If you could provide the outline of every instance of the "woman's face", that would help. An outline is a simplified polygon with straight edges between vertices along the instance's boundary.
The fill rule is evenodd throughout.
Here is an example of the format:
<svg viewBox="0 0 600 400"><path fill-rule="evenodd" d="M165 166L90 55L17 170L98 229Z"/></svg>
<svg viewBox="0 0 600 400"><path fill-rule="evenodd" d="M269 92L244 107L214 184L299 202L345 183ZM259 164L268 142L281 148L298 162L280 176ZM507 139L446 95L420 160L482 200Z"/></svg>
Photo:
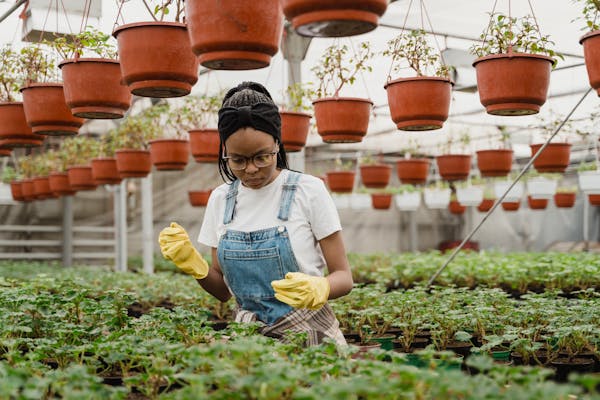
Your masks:
<svg viewBox="0 0 600 400"><path fill-rule="evenodd" d="M254 189L258 189L270 183L278 176L279 172L276 167L277 154L271 154L279 149L273 136L250 127L240 129L231 135L225 142L225 146L226 152L225 156L229 158L228 164L233 173L241 182L245 186ZM269 162L269 166L257 167L253 161L253 157L259 155L258 159ZM244 169L236 170L234 165L245 161L246 165Z"/></svg>

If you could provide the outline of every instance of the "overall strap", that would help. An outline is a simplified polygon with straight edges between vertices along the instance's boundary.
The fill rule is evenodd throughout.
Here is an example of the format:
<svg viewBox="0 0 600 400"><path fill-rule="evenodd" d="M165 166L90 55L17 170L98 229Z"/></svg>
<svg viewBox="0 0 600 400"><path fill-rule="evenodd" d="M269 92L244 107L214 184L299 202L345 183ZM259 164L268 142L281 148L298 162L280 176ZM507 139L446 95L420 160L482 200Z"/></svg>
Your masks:
<svg viewBox="0 0 600 400"><path fill-rule="evenodd" d="M287 221L289 217L290 210L292 205L298 182L301 176L301 173L294 171L290 171L287 178L283 185L282 192L280 207L279 211L278 218L283 221Z"/></svg>
<svg viewBox="0 0 600 400"><path fill-rule="evenodd" d="M230 223L233 218L235 210L236 199L238 192L238 188L240 183L240 179L235 179L230 186L228 192L226 196L226 202L224 215L223 222L225 225Z"/></svg>

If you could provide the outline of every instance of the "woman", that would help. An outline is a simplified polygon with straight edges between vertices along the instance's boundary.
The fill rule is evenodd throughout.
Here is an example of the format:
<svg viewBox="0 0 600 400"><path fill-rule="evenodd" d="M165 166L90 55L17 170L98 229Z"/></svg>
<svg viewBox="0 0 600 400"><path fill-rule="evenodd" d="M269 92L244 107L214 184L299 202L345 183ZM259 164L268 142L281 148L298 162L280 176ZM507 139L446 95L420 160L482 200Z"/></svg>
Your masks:
<svg viewBox="0 0 600 400"><path fill-rule="evenodd" d="M330 338L341 344L345 343L338 322L326 301L345 295L350 292L353 282L341 234L341 227L336 208L322 181L316 177L289 170L281 136L281 122L278 110L266 88L257 83L245 82L230 90L225 96L219 114L218 126L222 151L219 157L219 171L226 183L213 190L208 203L198 241L212 248L212 263L210 267L194 247L184 229L175 223L160 232L159 243L164 257L171 260L183 271L195 277L203 288L223 302L234 296L240 308L235 320L241 322L259 321L263 323L262 334L281 338L286 330L308 333L307 345L319 344L324 338ZM322 275L326 266L328 273L327 278Z"/></svg>

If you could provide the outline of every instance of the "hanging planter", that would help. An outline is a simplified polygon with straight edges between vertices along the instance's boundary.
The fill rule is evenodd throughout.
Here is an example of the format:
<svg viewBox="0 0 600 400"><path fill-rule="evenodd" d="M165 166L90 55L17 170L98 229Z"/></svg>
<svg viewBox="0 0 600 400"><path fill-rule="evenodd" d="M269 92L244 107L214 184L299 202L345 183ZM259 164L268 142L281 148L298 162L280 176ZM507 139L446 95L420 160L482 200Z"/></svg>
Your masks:
<svg viewBox="0 0 600 400"><path fill-rule="evenodd" d="M520 202L524 192L524 186L522 182L517 182L510 190L506 195L503 200L505 202ZM500 181L494 183L494 192L495 196L499 199L508 189L513 182L507 181Z"/></svg>
<svg viewBox="0 0 600 400"><path fill-rule="evenodd" d="M63 196L73 195L77 192L72 189L69 180L68 173L62 172L64 173L54 172L49 174L49 182L50 190L54 193L58 195Z"/></svg>
<svg viewBox="0 0 600 400"><path fill-rule="evenodd" d="M600 206L600 194L589 194L588 197L589 201L592 206Z"/></svg>
<svg viewBox="0 0 600 400"><path fill-rule="evenodd" d="M533 210L541 210L546 209L549 200L546 198L533 198L530 194L527 198L529 208Z"/></svg>
<svg viewBox="0 0 600 400"><path fill-rule="evenodd" d="M448 154L444 155L436 156L436 161L439 173L442 178L447 181L465 180L469 176L471 165L471 155L459 154Z"/></svg>
<svg viewBox="0 0 600 400"><path fill-rule="evenodd" d="M551 199L556 192L558 182L556 180L550 179L543 177L534 177L527 180L526 184L527 188L527 192L532 199Z"/></svg>
<svg viewBox="0 0 600 400"><path fill-rule="evenodd" d="M353 191L355 178L355 172L351 171L331 171L327 173L327 184L330 190L330 191L338 193L349 193Z"/></svg>
<svg viewBox="0 0 600 400"><path fill-rule="evenodd" d="M10 149L6 149L0 148L0 157L9 157L11 156L12 150Z"/></svg>
<svg viewBox="0 0 600 400"><path fill-rule="evenodd" d="M564 173L569 164L571 143L549 143L548 145L534 162L533 165L537 172L544 173L542 172L551 173ZM543 144L531 144L532 156L536 154L542 146Z"/></svg>
<svg viewBox="0 0 600 400"><path fill-rule="evenodd" d="M483 188L476 186L471 186L467 187L456 187L456 198L460 205L465 206L478 206L482 202L484 195Z"/></svg>
<svg viewBox="0 0 600 400"><path fill-rule="evenodd" d="M270 64L271 57L277 53L282 34L283 22L283 14L279 0L244 1L234 0L227 0L219 1L212 0L208 1L185 1L186 18L192 50L197 57L201 65L207 68L221 70L245 70L263 68Z"/></svg>
<svg viewBox="0 0 600 400"><path fill-rule="evenodd" d="M388 0L355 0L333 1L305 0L282 0L283 10L286 17L298 34L311 37L340 37L357 35L372 31L378 26L378 19L386 12Z"/></svg>
<svg viewBox="0 0 600 400"><path fill-rule="evenodd" d="M512 167L513 155L513 150L507 149L497 149L493 150L481 150L476 152L477 156L477 165L482 177L506 177L510 172Z"/></svg>
<svg viewBox="0 0 600 400"><path fill-rule="evenodd" d="M448 209L452 214L457 215L462 215L466 211L466 207L462 205L456 200L451 200L448 206Z"/></svg>
<svg viewBox="0 0 600 400"><path fill-rule="evenodd" d="M95 190L97 186L93 179L91 166L86 166L81 165L77 166L74 166L67 168L67 172L70 186L72 190L79 191Z"/></svg>
<svg viewBox="0 0 600 400"><path fill-rule="evenodd" d="M37 134L33 134L31 128L27 123L25 116L24 108L22 102L0 102L0 148L9 149L20 147L36 147L41 145L45 137Z"/></svg>
<svg viewBox="0 0 600 400"><path fill-rule="evenodd" d="M74 117L66 103L62 84L58 83L32 83L21 89L23 100L24 110L27 122L32 129L32 132L36 134L54 136L68 136L77 134L85 119Z"/></svg>
<svg viewBox="0 0 600 400"><path fill-rule="evenodd" d="M95 158L91 160L92 176L95 183L99 185L107 184L108 185L114 185L119 184L122 180L119 174L117 167L117 162L116 158L108 157L101 158Z"/></svg>
<svg viewBox="0 0 600 400"><path fill-rule="evenodd" d="M390 208L391 206L392 198L392 194L390 193L371 193L371 203L373 208L379 210L386 210Z"/></svg>
<svg viewBox="0 0 600 400"><path fill-rule="evenodd" d="M576 193L574 192L559 192L554 195L554 200L556 207L561 208L571 208L574 206L576 199Z"/></svg>
<svg viewBox="0 0 600 400"><path fill-rule="evenodd" d="M127 86L121 82L121 68L118 60L99 58L76 58L62 61L59 65L62 72L65 100L73 115L77 117L95 119L111 119L122 118L131 105L131 94Z"/></svg>
<svg viewBox="0 0 600 400"><path fill-rule="evenodd" d="M495 202L495 199L489 198L484 198L478 206L477 205L477 210L480 212L488 212L493 206Z"/></svg>
<svg viewBox="0 0 600 400"><path fill-rule="evenodd" d="M315 117L318 132L324 143L354 143L361 142L363 138L367 133L369 120L373 102L367 99L355 98L324 98L316 100L312 103L314 107Z"/></svg>
<svg viewBox="0 0 600 400"><path fill-rule="evenodd" d="M517 211L520 207L520 201L503 201L501 205L504 211L512 212Z"/></svg>
<svg viewBox="0 0 600 400"><path fill-rule="evenodd" d="M282 142L286 152L297 152L302 150L306 143L310 127L310 123L311 115L303 112L280 111L281 121L281 126Z"/></svg>
<svg viewBox="0 0 600 400"><path fill-rule="evenodd" d="M580 190L585 194L600 194L600 172L593 170L591 171L582 171L578 173L578 181Z"/></svg>
<svg viewBox="0 0 600 400"><path fill-rule="evenodd" d="M406 159L398 160L396 164L397 170L397 175L402 184L410 184L417 185L426 183L429 172L430 160L425 158L412 158L410 159Z"/></svg>
<svg viewBox="0 0 600 400"><path fill-rule="evenodd" d="M44 177L36 177L32 179L33 183L34 194L36 198L41 200L53 197L53 194L50 188L49 183L48 176Z"/></svg>
<svg viewBox="0 0 600 400"><path fill-rule="evenodd" d="M584 57L587 72L589 80L590 86L597 91L597 92L600 97L600 30L595 30L590 32L589 32L579 39L579 43L583 45ZM592 25L595 20L595 15L592 19Z"/></svg>
<svg viewBox="0 0 600 400"><path fill-rule="evenodd" d="M395 200L396 206L400 211L416 211L419 207L421 203L421 195L420 191L415 191L413 192L405 192L394 196Z"/></svg>
<svg viewBox="0 0 600 400"><path fill-rule="evenodd" d="M388 184L390 180L391 176L391 166L383 164L367 164L359 166L361 181L365 187L370 188L385 188Z"/></svg>
<svg viewBox="0 0 600 400"><path fill-rule="evenodd" d="M430 209L445 209L449 206L451 195L451 190L448 188L423 188L424 199L425 205Z"/></svg>
<svg viewBox="0 0 600 400"><path fill-rule="evenodd" d="M157 170L164 170L169 171L180 170L184 170L189 158L189 141L186 139L155 139L149 141L151 158L151 162L155 166Z"/></svg>
<svg viewBox="0 0 600 400"><path fill-rule="evenodd" d="M188 195L190 203L193 207L205 207L208 203L209 198L212 191L212 189L207 189L209 190L188 191Z"/></svg>
<svg viewBox="0 0 600 400"><path fill-rule="evenodd" d="M23 199L25 202L29 202L35 200L34 186L33 181L32 179L24 179L22 182L21 187L22 191Z"/></svg>
<svg viewBox="0 0 600 400"><path fill-rule="evenodd" d="M199 129L195 130L189 130L189 136L190 150L196 162L200 163L207 162L217 162L220 150L220 140L218 130L214 129Z"/></svg>
<svg viewBox="0 0 600 400"><path fill-rule="evenodd" d="M150 172L152 167L150 151L138 149L120 149L115 152L118 172L121 178L129 178L146 177Z"/></svg>
<svg viewBox="0 0 600 400"><path fill-rule="evenodd" d="M11 190L11 194L14 200L19 202L24 201L24 197L22 191L22 181L12 181L10 184Z"/></svg>
<svg viewBox="0 0 600 400"><path fill-rule="evenodd" d="M113 31L113 36L117 39L122 78L132 94L145 97L161 98L180 97L189 94L198 77L198 62L192 51L189 36L185 24L176 22L160 22L156 21L126 24L118 27Z"/></svg>

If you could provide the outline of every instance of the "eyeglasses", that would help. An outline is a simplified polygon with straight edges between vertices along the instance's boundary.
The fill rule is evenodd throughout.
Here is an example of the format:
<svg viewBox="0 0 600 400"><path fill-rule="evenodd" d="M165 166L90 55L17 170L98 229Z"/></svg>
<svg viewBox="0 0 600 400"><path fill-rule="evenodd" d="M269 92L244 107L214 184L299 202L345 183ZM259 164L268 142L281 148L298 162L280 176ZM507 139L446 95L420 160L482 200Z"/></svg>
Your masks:
<svg viewBox="0 0 600 400"><path fill-rule="evenodd" d="M278 154L280 148L276 148L274 151L266 153L262 153L249 157L235 155L233 156L224 156L223 159L227 161L229 166L233 170L238 171L246 169L249 161L251 161L257 168L261 168L269 166L273 164L274 160L274 156Z"/></svg>

